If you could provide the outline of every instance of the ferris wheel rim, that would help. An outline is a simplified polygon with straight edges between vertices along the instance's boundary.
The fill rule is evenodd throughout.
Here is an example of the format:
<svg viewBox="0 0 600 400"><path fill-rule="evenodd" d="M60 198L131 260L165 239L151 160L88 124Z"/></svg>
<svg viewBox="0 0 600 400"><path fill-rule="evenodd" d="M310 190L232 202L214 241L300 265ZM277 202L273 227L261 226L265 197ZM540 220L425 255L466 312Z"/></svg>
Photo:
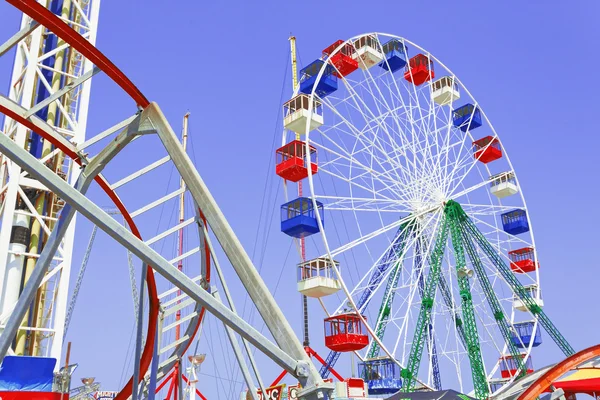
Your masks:
<svg viewBox="0 0 600 400"><path fill-rule="evenodd" d="M335 50L328 54L328 59L335 55L342 47L360 38L371 35L377 37L384 36L390 39L399 39L403 44L408 44L421 51L431 60L436 63L448 72L460 87L461 91L473 100L474 104L480 111L483 119L495 138L500 138L485 112L475 98L469 91L459 78L446 66L430 53L420 46L400 36L383 33L373 32L355 36L340 43ZM310 94L309 107L309 116L306 128L305 154L309 154L310 148L310 135L309 122L314 111L313 107L313 103L316 97L316 85L321 81L327 65L333 65L332 63L324 62L319 71L316 78L315 84ZM509 167L509 171L513 173L517 184L519 188L519 198L522 205L522 209L527 210L527 205L523 191L512 163L504 145L500 142L504 158ZM327 242L326 232L323 225L321 215L317 212L315 215L319 228L319 232L326 249L326 255L330 260L333 260L329 246ZM362 317L356 304L352 300L344 280L336 267L334 262L332 262L333 268L342 284L342 287L347 298L358 315ZM311 197L313 208L317 208L317 194L314 186L312 169L308 168L308 180L311 193ZM527 212L527 220L529 223L529 241L534 251L534 261L538 260L534 234L530 214ZM537 297L541 291L541 286L539 276L539 268L535 269L535 281L537 284ZM525 362L529 358L533 345L533 341L527 346ZM376 336L368 323L363 320L374 340L378 341ZM458 198L467 193L453 194L448 196L448 200ZM499 363L496 363L489 375L485 377L489 380L498 367ZM327 316L331 315L320 298L319 300ZM536 318L533 333L534 335L537 329L541 329ZM282 140L282 145L286 144L286 130L284 129ZM379 344L384 353L388 353L387 349L380 342ZM488 166L484 164L483 169L490 175L490 171ZM289 197L287 191L287 184L284 190L286 198L289 202ZM514 309L512 309L511 322L511 326L514 321ZM294 95L299 94L299 86L294 89ZM473 139L470 130L464 135ZM345 76L340 76L341 80L347 85ZM506 354L506 343L501 353ZM497 230L499 230L497 221L495 221ZM508 257L504 253L503 257ZM514 376L511 381L515 379Z"/></svg>

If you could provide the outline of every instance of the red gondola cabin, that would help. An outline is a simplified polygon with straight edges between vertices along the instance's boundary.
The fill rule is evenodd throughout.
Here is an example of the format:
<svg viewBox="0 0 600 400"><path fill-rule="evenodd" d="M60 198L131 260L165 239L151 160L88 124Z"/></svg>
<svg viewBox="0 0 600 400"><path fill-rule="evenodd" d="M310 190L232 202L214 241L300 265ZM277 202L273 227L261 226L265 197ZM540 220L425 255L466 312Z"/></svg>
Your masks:
<svg viewBox="0 0 600 400"><path fill-rule="evenodd" d="M418 54L410 59L409 63L406 67L404 74L404 78L415 85L420 85L434 78L435 77L434 70L433 62L426 56L422 54Z"/></svg>
<svg viewBox="0 0 600 400"><path fill-rule="evenodd" d="M325 344L330 350L338 352L347 352L360 350L366 347L369 343L369 338L367 330L360 318L356 313L348 313L329 317L324 320L325 332Z"/></svg>
<svg viewBox="0 0 600 400"><path fill-rule="evenodd" d="M513 272L518 273L527 273L532 272L536 270L538 266L538 262L534 260L534 250L531 246L522 248L507 252L511 262L511 268Z"/></svg>
<svg viewBox="0 0 600 400"><path fill-rule="evenodd" d="M355 52L354 45L347 43L334 55L331 57L330 62L337 70L332 74L339 78L346 76L358 69L358 61L352 58ZM344 41L338 40L322 51L323 60L331 55Z"/></svg>
<svg viewBox="0 0 600 400"><path fill-rule="evenodd" d="M300 181L308 176L308 164L310 164L312 175L316 174L318 170L316 149L309 145L309 157L306 156L306 142L295 140L276 150L276 174L285 179L294 182Z"/></svg>
<svg viewBox="0 0 600 400"><path fill-rule="evenodd" d="M491 136L487 136L472 143L473 147L474 157L481 162L486 164L490 162L498 159L502 157L502 152L499 141L498 139Z"/></svg>

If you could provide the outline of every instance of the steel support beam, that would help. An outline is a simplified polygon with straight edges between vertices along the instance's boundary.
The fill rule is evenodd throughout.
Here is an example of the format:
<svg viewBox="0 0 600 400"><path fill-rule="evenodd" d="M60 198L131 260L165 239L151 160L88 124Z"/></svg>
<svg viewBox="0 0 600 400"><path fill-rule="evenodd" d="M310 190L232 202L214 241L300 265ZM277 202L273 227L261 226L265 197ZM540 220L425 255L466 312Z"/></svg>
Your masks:
<svg viewBox="0 0 600 400"><path fill-rule="evenodd" d="M40 24L35 20L31 20L28 25L27 25L4 43L0 47L0 57L3 55L37 28Z"/></svg>
<svg viewBox="0 0 600 400"><path fill-rule="evenodd" d="M206 218L208 223L248 293L279 347L293 358L303 362L307 368L307 376L310 386L318 385L324 387L328 386L323 381L285 317L241 244L191 161L164 115L156 103L151 103L146 109L149 113L149 117L162 142L187 186L195 201L201 208Z"/></svg>
<svg viewBox="0 0 600 400"><path fill-rule="evenodd" d="M40 165L37 159L4 135L0 135L0 151L32 176L44 184L51 190L65 200L69 206L87 218L105 232L172 283L180 287L186 293L264 353L280 366L298 378L302 385L306 386L309 374L307 364L299 362L279 347L271 342L258 331L230 310L220 303L183 273L139 239L80 192L45 167ZM25 308L25 298L16 306ZM6 339L3 333L1 340L10 343L10 339ZM63 221L59 221L58 228L65 225ZM7 354L5 349L0 356Z"/></svg>
<svg viewBox="0 0 600 400"><path fill-rule="evenodd" d="M240 368L245 381L249 392L253 400L259 400L257 392L249 370L246 364L240 348L234 333L232 329L225 325L225 329L232 348L237 361ZM217 301L221 302L220 296L217 290L213 290L213 295Z"/></svg>
<svg viewBox="0 0 600 400"><path fill-rule="evenodd" d="M237 313L235 305L219 263L216 257L213 257L215 269L218 275L226 298L232 311ZM256 361L246 340L242 338L242 341L250 363L257 380L262 393L267 393L259 372ZM199 229L201 232L201 237L203 237L207 244L211 254L215 254L206 226L202 222L202 220L198 214L198 221Z"/></svg>
<svg viewBox="0 0 600 400"><path fill-rule="evenodd" d="M76 211L71 205L66 204L52 233L49 237L30 277L25 286L0 338L0 362L4 358L31 303L34 299L38 289L67 231ZM79 177L74 188L22 148L5 135L1 135L0 141L12 148L19 149L22 155L27 155L28 163L24 169L24 164L16 162L23 170L41 172L55 181L84 197L87 190L94 179L102 170L107 163L128 143L135 137L142 116L140 115L113 141L93 159ZM1 144L2 152L14 161L9 151L5 151Z"/></svg>

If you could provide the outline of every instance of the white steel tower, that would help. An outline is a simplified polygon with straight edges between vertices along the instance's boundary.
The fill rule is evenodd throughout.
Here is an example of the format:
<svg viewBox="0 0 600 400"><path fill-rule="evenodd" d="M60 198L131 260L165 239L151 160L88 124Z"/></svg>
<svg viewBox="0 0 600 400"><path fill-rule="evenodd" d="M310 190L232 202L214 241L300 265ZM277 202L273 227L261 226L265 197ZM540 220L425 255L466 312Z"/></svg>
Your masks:
<svg viewBox="0 0 600 400"><path fill-rule="evenodd" d="M98 71L81 53L24 14L19 32L0 48L0 55L10 49L16 50L8 97L13 101L54 127L68 140L76 144L84 142L92 77ZM61 199L36 180L31 178L5 156L0 156L0 332L9 317L49 235L64 204ZM63 341L69 279L71 267L75 225L73 221L37 294L35 302L24 319L11 349L18 355L49 356L60 359ZM80 172L79 167L47 141L24 125L6 117L1 132L35 156L59 176L73 185ZM96 38L100 0L40 0L39 2L67 23L94 45Z"/></svg>

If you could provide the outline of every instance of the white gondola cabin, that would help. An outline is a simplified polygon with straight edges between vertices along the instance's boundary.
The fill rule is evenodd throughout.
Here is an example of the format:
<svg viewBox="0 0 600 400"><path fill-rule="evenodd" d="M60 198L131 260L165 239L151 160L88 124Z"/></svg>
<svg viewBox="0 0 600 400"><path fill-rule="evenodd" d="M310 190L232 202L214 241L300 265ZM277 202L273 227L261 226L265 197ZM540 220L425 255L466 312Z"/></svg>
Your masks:
<svg viewBox="0 0 600 400"><path fill-rule="evenodd" d="M532 284L523 287L529 295L533 300L536 305L540 308L544 306L544 303L540 292L539 298L537 294L538 288L538 284ZM528 309L526 303L522 300L515 294L513 298L513 307L520 311L527 311Z"/></svg>
<svg viewBox="0 0 600 400"><path fill-rule="evenodd" d="M323 109L321 101L314 99L312 105L312 112L311 114L310 98L307 94L301 93L284 104L283 108L284 116L284 127L289 130L299 134L307 134L307 121L311 120L308 127L308 132L316 129L322 125L324 121L323 116Z"/></svg>
<svg viewBox="0 0 600 400"><path fill-rule="evenodd" d="M504 198L518 193L518 188L515 177L514 172L510 171L494 175L489 178L490 182L490 192L495 196L499 198Z"/></svg>
<svg viewBox="0 0 600 400"><path fill-rule="evenodd" d="M354 41L354 46L356 50L352 57L357 60L359 68L365 70L370 68L373 66L378 64L384 60L384 56L381 50L381 45L376 37L369 35L368 36L364 36Z"/></svg>
<svg viewBox="0 0 600 400"><path fill-rule="evenodd" d="M495 379L491 379L489 380L490 390L490 394L493 394L499 390L503 387L509 382L510 382L510 379L500 378L501 379L496 378Z"/></svg>
<svg viewBox="0 0 600 400"><path fill-rule="evenodd" d="M458 89L458 85L455 81L454 77L449 76L445 76L436 80L431 83L432 97L435 102L440 105L445 105L450 104L460 98L460 94Z"/></svg>
<svg viewBox="0 0 600 400"><path fill-rule="evenodd" d="M329 258L321 257L298 264L298 291L302 294L309 297L318 298L333 294L341 289L340 281L336 278L336 274L333 268L334 263L336 268L339 268L339 263L335 260L332 262Z"/></svg>

